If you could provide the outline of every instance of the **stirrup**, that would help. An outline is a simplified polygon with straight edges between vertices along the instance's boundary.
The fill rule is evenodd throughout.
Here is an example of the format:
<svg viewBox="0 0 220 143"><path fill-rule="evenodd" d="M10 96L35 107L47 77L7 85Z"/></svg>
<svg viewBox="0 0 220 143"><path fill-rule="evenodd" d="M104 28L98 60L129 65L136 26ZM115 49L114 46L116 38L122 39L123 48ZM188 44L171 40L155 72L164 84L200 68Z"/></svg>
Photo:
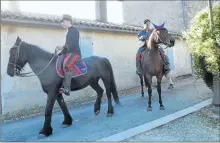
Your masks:
<svg viewBox="0 0 220 143"><path fill-rule="evenodd" d="M60 88L59 93L61 94L65 93L64 94L68 96L70 95L70 91L68 91L68 90L64 88Z"/></svg>

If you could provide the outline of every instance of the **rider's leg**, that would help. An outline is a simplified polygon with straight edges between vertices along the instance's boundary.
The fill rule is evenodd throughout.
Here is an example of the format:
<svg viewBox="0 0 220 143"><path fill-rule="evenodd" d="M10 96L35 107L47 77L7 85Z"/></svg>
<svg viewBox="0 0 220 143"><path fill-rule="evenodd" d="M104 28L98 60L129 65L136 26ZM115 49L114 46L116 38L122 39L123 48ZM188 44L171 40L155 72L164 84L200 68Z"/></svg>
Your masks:
<svg viewBox="0 0 220 143"><path fill-rule="evenodd" d="M168 89L174 88L173 87L173 82L171 78L170 73L166 73L165 76L169 82L169 86Z"/></svg>
<svg viewBox="0 0 220 143"><path fill-rule="evenodd" d="M80 59L80 56L78 55L72 54L68 54L64 61L64 66L63 64L64 70L63 68L64 72L64 88L60 88L60 92L61 94L63 93L68 96L70 95L71 81L73 73L73 67L76 61Z"/></svg>
<svg viewBox="0 0 220 143"><path fill-rule="evenodd" d="M137 52L136 57L136 74L141 75L142 74L141 63L141 53L143 52L144 48L142 47L140 47Z"/></svg>
<svg viewBox="0 0 220 143"><path fill-rule="evenodd" d="M169 82L169 86L168 89L174 88L173 87L173 82L170 75L170 66L169 59L167 55L164 55L164 60L165 66L164 64L165 69L164 67L165 71L165 76Z"/></svg>

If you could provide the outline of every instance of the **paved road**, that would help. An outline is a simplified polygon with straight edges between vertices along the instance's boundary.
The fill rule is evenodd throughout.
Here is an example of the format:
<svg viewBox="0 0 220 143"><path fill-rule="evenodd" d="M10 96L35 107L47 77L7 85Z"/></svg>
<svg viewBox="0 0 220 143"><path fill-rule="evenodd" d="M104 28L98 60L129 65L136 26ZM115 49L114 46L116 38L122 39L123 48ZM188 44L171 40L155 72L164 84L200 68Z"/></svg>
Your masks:
<svg viewBox="0 0 220 143"><path fill-rule="evenodd" d="M211 107L207 107L203 109L194 113L188 115L182 118L176 120L147 132L138 135L123 141L129 142L127 141L136 142L141 142L145 141L152 142L152 141L165 142L169 141L170 142L205 142L203 141L210 142L219 142L220 140L220 120L214 117L213 116L211 109Z"/></svg>
<svg viewBox="0 0 220 143"><path fill-rule="evenodd" d="M193 80L186 80L176 84L174 90L163 89L162 93L163 97L163 102L166 109L163 111L159 110L158 96L155 88L153 91L153 99L152 103L153 111L148 113L146 110L148 97L141 98L139 93L121 97L120 99L122 104L120 107L115 105L115 112L114 116L110 118L106 117L107 106L107 102L103 100L102 105L101 112L97 117L93 113L93 105L86 105L82 107L76 108L71 108L70 113L74 120L73 125L67 128L61 128L61 125L63 118L62 112L54 112L52 120L52 124L54 131L52 136L42 139L37 138L39 130L40 130L43 124L44 117L42 116L12 122L3 124L2 131L2 141L69 141L95 141L100 139L123 131L137 126L154 120L193 105L207 99L211 97L209 89L201 82L196 82L196 90L192 81Z"/></svg>

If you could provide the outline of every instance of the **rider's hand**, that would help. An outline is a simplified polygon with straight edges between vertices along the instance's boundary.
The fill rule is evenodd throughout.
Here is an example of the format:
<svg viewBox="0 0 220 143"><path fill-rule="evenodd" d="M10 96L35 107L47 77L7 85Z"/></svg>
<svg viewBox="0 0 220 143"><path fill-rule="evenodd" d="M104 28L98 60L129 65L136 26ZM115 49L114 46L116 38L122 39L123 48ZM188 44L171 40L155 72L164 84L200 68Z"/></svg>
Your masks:
<svg viewBox="0 0 220 143"><path fill-rule="evenodd" d="M64 47L62 46L57 46L56 49L59 50L63 50Z"/></svg>

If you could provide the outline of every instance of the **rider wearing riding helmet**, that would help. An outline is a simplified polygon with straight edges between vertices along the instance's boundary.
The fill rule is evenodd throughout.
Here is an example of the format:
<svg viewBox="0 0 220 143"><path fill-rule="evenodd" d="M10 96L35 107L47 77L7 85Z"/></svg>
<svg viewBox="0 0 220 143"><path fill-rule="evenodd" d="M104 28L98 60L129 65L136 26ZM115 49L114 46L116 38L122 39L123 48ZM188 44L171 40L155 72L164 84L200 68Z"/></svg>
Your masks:
<svg viewBox="0 0 220 143"><path fill-rule="evenodd" d="M60 92L61 94L64 93L64 94L69 96L70 94L71 83L71 79L73 74L73 67L76 62L81 58L81 53L79 45L79 32L76 27L75 28L72 24L72 16L65 14L64 14L61 20L63 28L67 29L68 31L66 37L66 41L64 46L57 46L58 49L62 50L61 53L62 54L66 55L65 56L63 67L64 75L64 83L63 81L64 88L60 88Z"/></svg>
<svg viewBox="0 0 220 143"><path fill-rule="evenodd" d="M141 63L141 53L146 49L147 43L146 45L146 40L148 40L153 30L154 29L150 29L150 23L151 23L149 19L145 19L144 22L144 29L139 32L138 34L138 38L142 45L138 50L136 56L136 65L137 71L136 69L136 74L140 75L142 74ZM165 55L164 51L160 46L159 51L161 56L164 63L164 65L165 77L169 80L170 84L168 88L173 88L173 83L171 78L169 74L170 73L170 69L169 65L170 65L168 56L166 55ZM157 25L153 25L155 26ZM158 27L154 27L156 28Z"/></svg>

